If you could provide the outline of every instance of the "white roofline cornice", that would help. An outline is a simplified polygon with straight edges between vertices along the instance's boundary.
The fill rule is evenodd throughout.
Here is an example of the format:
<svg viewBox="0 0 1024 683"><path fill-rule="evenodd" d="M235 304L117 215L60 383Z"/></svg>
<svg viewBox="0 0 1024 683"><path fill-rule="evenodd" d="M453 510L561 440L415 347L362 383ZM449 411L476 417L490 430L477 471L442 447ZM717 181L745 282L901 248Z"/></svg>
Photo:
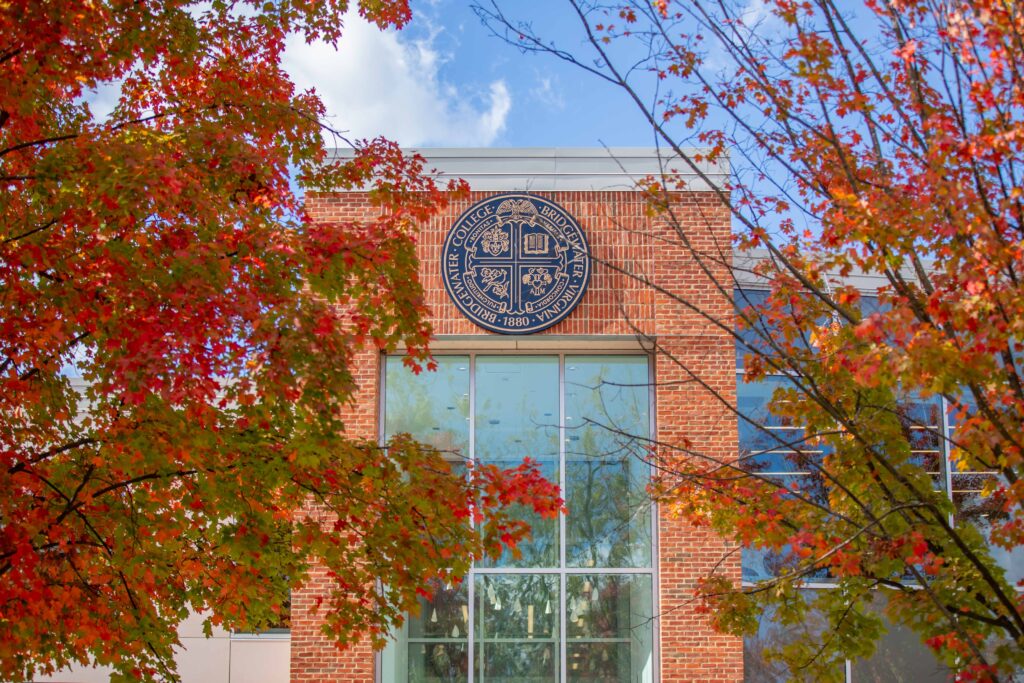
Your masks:
<svg viewBox="0 0 1024 683"><path fill-rule="evenodd" d="M409 148L405 151L420 153L427 161L427 166L440 178L462 178L476 191L634 191L639 181L649 176L665 176L683 181L679 188L691 191L707 191L715 187L723 187L729 172L728 159L723 159L713 163L702 161L695 164L699 172L693 170L690 164L664 150L632 147L590 148L528 147L520 148ZM336 159L351 156L353 150L341 148L333 150ZM693 149L685 152L696 156L703 150Z"/></svg>

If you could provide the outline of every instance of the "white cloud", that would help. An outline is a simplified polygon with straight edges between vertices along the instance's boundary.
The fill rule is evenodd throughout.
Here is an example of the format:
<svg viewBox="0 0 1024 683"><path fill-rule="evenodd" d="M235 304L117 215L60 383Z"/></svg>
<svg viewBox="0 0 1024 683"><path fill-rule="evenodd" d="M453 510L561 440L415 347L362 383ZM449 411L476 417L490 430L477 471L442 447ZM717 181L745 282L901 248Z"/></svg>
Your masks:
<svg viewBox="0 0 1024 683"><path fill-rule="evenodd" d="M83 94L83 99L88 105L95 121L102 121L108 118L118 103L120 99L121 81L113 81L99 84L95 90L86 90Z"/></svg>
<svg viewBox="0 0 1024 683"><path fill-rule="evenodd" d="M724 29L731 41L747 41L762 48L776 43L789 32L784 20L772 12L775 5L767 0L747 0L737 6L729 5L728 13L723 13L729 20L730 29ZM723 45L717 39L711 38L708 43L707 53L704 58L704 65L712 71L734 70L735 62ZM714 17L719 21L724 17ZM738 23L731 20L738 19Z"/></svg>
<svg viewBox="0 0 1024 683"><path fill-rule="evenodd" d="M299 89L316 88L328 112L328 123L351 139L383 135L406 146L487 146L504 130L512 99L504 80L492 81L486 89L468 89L442 80L438 72L445 58L433 46L433 37L420 41L404 41L397 31L382 31L350 12L345 18L345 29L337 50L322 42L307 44L297 35L290 39L283 63Z"/></svg>
<svg viewBox="0 0 1024 683"><path fill-rule="evenodd" d="M748 4L739 13L741 19L744 26L752 30L759 28L765 22L774 25L780 20L773 14L769 5L765 0L749 0Z"/></svg>
<svg viewBox="0 0 1024 683"><path fill-rule="evenodd" d="M556 76L538 76L536 86L530 90L531 96L544 106L550 109L561 110L565 109L565 101L562 95L560 85Z"/></svg>

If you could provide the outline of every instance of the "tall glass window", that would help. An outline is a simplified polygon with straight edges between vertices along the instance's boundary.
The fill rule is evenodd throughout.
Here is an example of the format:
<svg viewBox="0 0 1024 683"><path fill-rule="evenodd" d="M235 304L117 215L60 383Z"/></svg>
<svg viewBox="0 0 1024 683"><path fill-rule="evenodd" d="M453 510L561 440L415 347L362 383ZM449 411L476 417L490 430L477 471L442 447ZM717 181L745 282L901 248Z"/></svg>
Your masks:
<svg viewBox="0 0 1024 683"><path fill-rule="evenodd" d="M755 333L743 330L737 343L737 405L739 413L739 459L746 469L786 484L791 489L827 504L825 485L814 469L828 449L809 440L803 427L772 414L767 408L776 389L792 386L791 380L783 375L768 376L760 381L747 383L744 378L743 355L764 346ZM993 473L979 472L955 473L948 446L953 439L955 425L948 419L951 409L944 398L909 395L898 398L898 414L914 461L932 477L935 488L951 496L957 510L955 518L957 524L971 523L984 532L991 514L998 514L999 500L981 495L983 484ZM948 681L950 673L920 641L917 636L898 624L887 623L887 633L881 638L875 655L869 659L846 662L844 676L847 681ZM785 627L775 622L771 613L763 615L757 635L744 639L745 682L751 683L773 683L790 679L790 672L777 662L767 662L761 654L767 646L779 647L802 637L817 637L826 626L824 617L816 612L802 628ZM754 582L778 576L786 567L783 556L758 549L744 548L742 554L743 581ZM1006 567L1010 581L1022 577L1022 552L1015 558L994 548L994 558ZM767 293L754 290L737 290L735 299L739 308L762 305ZM831 590L827 570L808 575L810 590ZM874 297L864 296L861 303L866 313L878 309L880 305Z"/></svg>
<svg viewBox="0 0 1024 683"><path fill-rule="evenodd" d="M513 468L527 456L538 462L545 476L560 484L568 513L548 521L527 510L516 511L533 527L532 537L520 545L518 558L508 551L498 559L479 563L462 584L437 587L431 600L423 599L419 614L411 616L381 655L380 681L402 683L515 683L654 682L654 589L652 511L645 489L651 473L645 456L651 430L649 366L646 356L519 355L438 356L438 372L414 375L394 356L385 362L383 437L405 432L452 455Z"/></svg>

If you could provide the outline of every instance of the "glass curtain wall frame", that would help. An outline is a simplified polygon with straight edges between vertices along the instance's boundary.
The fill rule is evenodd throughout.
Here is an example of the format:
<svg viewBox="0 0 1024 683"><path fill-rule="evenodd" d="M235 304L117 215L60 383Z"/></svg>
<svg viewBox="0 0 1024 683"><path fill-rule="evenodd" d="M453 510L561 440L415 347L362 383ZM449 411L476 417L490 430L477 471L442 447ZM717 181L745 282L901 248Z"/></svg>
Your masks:
<svg viewBox="0 0 1024 683"><path fill-rule="evenodd" d="M954 511L950 516L950 523L955 525L967 522L977 527L987 537L988 523L993 500L980 497L985 481L999 475L993 472L977 471L959 471L952 460L950 445L955 438L956 422L951 413L951 402L943 396L934 396L926 401L911 399L917 409L931 407L931 411L915 415L909 410L907 415L912 437L912 453L923 462L933 464L928 469L937 489L942 489L953 504ZM746 383L743 356L745 351L759 346L755 335L742 329L736 344L737 406L744 396L750 397L756 392L755 385ZM1011 582L1024 577L1024 548L1017 548L1012 552L990 545L994 558L1004 567ZM734 296L738 307L757 306L763 302L768 293L765 289L754 286L734 289ZM862 292L861 307L866 314L882 309L877 297L867 292ZM793 471L783 472L765 471L766 475L791 477L804 473ZM766 383L785 382L785 375L777 374L766 377ZM774 448L752 448L756 455L770 455ZM743 420L740 419L740 448L743 453ZM829 582L810 582L815 587L831 587ZM968 396L965 403L972 404Z"/></svg>
<svg viewBox="0 0 1024 683"><path fill-rule="evenodd" d="M556 524L557 563L547 566L518 566L504 556L496 562L478 563L458 590L466 594L457 611L447 607L437 610L427 604L417 619L430 621L436 612L444 623L447 615L467 627L458 640L466 645L465 675L453 675L449 680L483 683L494 681L536 681L613 680L606 671L583 678L581 670L575 677L570 658L591 656L601 661L616 663L616 653L632 647L632 656L643 655L646 660L642 673L627 674L620 665L619 680L655 683L660 680L658 627L657 508L646 500L642 526L646 527L646 541L639 553L624 552L608 546L591 552L600 562L570 558L571 519L560 513ZM434 355L440 364L451 363L468 370L466 457L473 460L487 458L481 447L481 428L491 428L490 419L482 426L478 397L480 368L489 363L506 364L522 360L532 364L547 358L557 364L557 423L538 427L553 426L557 434L557 465L541 463L543 469L554 469L564 498L569 499L567 475L574 463L572 417L566 414L571 379L567 379L567 368L601 360L643 364L645 438L653 438L655 427L654 369L651 355L621 350L567 350L502 352L498 351L445 351ZM500 587L529 581L550 586L558 602L552 606L554 636L541 640L545 608L524 606L519 615L533 631L526 640L516 637L515 626L492 624L484 606L492 583L496 599L508 602ZM530 677L528 670L508 671L505 677L488 678L483 644L514 645L520 640L541 646L558 646L551 678ZM375 680L379 683L402 683L407 672L396 671L396 664L407 668L408 651L388 662L389 653L400 649L391 645L375 656ZM401 362L401 355L382 356L379 396L379 439L383 444L390 432L388 421L389 382L388 365ZM612 605L605 597L626 594L625 613L644 612L637 624L623 622L621 605ZM423 641L431 644L431 652L442 660L460 647L457 642ZM423 634L424 627L409 620L398 636ZM594 566L614 558L630 566ZM543 648L534 647L537 661L544 662ZM644 484L650 479L650 466L644 463ZM599 618L582 613L592 608ZM629 548L630 539L621 544ZM632 526L627 532L636 535Z"/></svg>
<svg viewBox="0 0 1024 683"><path fill-rule="evenodd" d="M880 638L878 651L869 660L844 660L841 671L845 683L873 683L877 681L949 681L949 673L919 641L905 627L890 624L887 633ZM919 441L926 431L935 437L911 450L916 455L931 455L938 460L938 470L929 472L939 487L952 497L950 482L949 437L951 430L947 418L947 402L941 398L932 401L911 403L916 408L926 404L933 408L926 419L911 417L907 426L912 440ZM751 683L781 683L789 679L789 672L782 664L765 662L760 655L765 640L776 640L784 643L793 636L793 626L782 630L769 618L762 618L757 635L743 639L744 681ZM769 464L759 475L786 478L810 475L809 471L800 467L778 467L779 455L788 453L789 448L760 443L748 443L749 452L745 452L743 418L739 418L739 452L755 462L760 458ZM737 367L737 407L742 411L744 401L759 403L761 399L770 400L775 387L786 384L788 380L785 375L770 375L762 382L748 384L745 380L745 370L741 365ZM742 584L747 587L755 586L756 582L770 577L757 570L765 560L764 553L744 549L742 556ZM767 424L768 432L785 434L780 443L805 437L800 425ZM824 574L812 576L801 588L809 591L832 590L837 586ZM807 449L809 454L823 454L820 449ZM895 673L907 673L911 678L899 678Z"/></svg>
<svg viewBox="0 0 1024 683"><path fill-rule="evenodd" d="M943 397L934 397L926 401L911 399L908 420L913 454L938 463L928 469L936 484L953 501L954 509L950 520L953 524L968 522L980 528L985 533L989 511L980 495L983 481L996 476L993 472L976 471L958 472L952 459L950 445L955 437L956 423L951 417L950 402ZM864 660L845 660L844 675L846 683L872 683L876 681L948 681L950 674L918 640L915 634L899 624L890 624L874 656ZM750 683L780 683L787 679L785 670L773 670L761 661L756 638L744 638L744 680ZM1024 576L1024 549L1018 548L1012 553L990 546L994 559L1003 566L1011 583ZM766 576L751 578L760 559L757 553L745 552L743 563L743 586L751 587ZM737 400L739 405L745 392L748 397L757 397L757 384L746 384L744 367L737 367ZM805 590L832 590L837 587L826 577L815 577L803 584ZM769 476L796 476L805 472L787 472L770 469L760 473ZM751 449L753 456L773 456L776 451L771 448ZM767 385L785 383L785 375L770 375L766 380ZM793 425L772 425L770 431L795 430ZM770 620L765 620L761 630L770 626ZM744 446L742 435L739 444L742 454ZM927 412L913 415L922 408Z"/></svg>
<svg viewBox="0 0 1024 683"><path fill-rule="evenodd" d="M951 402L944 397L935 396L926 400L910 397L906 419L912 442L912 455L921 459L937 489L941 489L953 504L954 510L949 521L955 525L967 522L977 527L987 538L989 509L992 498L980 498L984 481L998 477L997 473L986 471L958 471L956 463L952 461L951 445L955 439L956 421L952 417ZM774 386L787 382L785 375L769 375L762 382L749 384L744 381L745 369L740 365L736 370L738 409L743 410L743 401L760 398L757 394L762 387L768 387L767 401ZM994 558L1004 569L1011 584L1024 577L1024 547L1010 552L989 543ZM740 417L739 434L740 454L752 461L777 455L783 451L760 444L744 452L744 421ZM805 470L794 468L790 471L767 466L760 474L777 478L803 476L809 473ZM768 425L768 430L787 432L787 438L794 438L796 432L803 431L798 425ZM752 585L753 567L744 566L744 585ZM833 585L826 580L808 582L808 586L825 588ZM756 553L746 553L752 560ZM1024 588L1018 587L1018 592L1024 592Z"/></svg>

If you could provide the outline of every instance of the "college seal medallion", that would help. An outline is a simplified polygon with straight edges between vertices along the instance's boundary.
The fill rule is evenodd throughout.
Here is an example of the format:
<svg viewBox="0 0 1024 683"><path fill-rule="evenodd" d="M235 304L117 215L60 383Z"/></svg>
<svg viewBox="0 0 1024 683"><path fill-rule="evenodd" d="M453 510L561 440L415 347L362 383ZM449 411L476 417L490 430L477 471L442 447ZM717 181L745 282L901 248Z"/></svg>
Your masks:
<svg viewBox="0 0 1024 683"><path fill-rule="evenodd" d="M442 252L442 276L448 295L459 310L474 323L490 331L508 334L527 334L545 329L564 319L582 299L589 281L590 271L589 247L581 227L562 207L546 199L528 194L499 194L473 205L460 216L448 234Z"/></svg>

